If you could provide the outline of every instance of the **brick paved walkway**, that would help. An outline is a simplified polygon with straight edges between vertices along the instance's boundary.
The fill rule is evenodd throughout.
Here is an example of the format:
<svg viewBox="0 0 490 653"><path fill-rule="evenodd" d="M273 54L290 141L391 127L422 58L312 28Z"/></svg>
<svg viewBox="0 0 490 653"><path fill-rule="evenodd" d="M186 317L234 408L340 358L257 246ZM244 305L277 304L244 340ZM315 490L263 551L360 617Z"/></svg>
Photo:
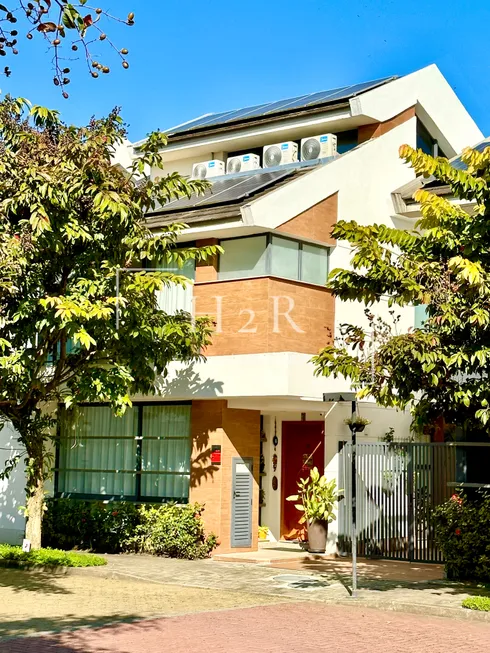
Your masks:
<svg viewBox="0 0 490 653"><path fill-rule="evenodd" d="M176 653L200 653L207 650L216 653L284 653L288 651L346 653L445 653L456 650L460 653L487 653L490 649L490 625L433 617L383 612L365 608L329 606L307 602L205 613L168 618L42 637L27 638L0 643L0 653L159 653L165 651Z"/></svg>

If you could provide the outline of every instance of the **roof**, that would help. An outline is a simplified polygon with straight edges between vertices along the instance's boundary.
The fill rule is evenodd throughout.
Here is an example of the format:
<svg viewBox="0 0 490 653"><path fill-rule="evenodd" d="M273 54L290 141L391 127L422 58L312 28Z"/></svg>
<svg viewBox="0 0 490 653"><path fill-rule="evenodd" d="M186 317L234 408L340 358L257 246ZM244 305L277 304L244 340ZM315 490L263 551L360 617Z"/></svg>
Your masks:
<svg viewBox="0 0 490 653"><path fill-rule="evenodd" d="M350 99L398 78L393 76L371 81L355 84L281 100L218 113L209 113L170 128L164 131L171 136L177 135L181 136L186 135L191 136L198 133L246 124L252 121L276 119L291 114L310 112L341 103L347 103Z"/></svg>
<svg viewBox="0 0 490 653"><path fill-rule="evenodd" d="M188 223L204 222L235 218L241 216L241 207L252 199L256 199L294 180L320 166L328 164L334 157L290 164L267 169L261 169L230 175L220 176L210 180L212 187L202 195L195 195L174 200L147 213L148 224L151 228L177 221Z"/></svg>

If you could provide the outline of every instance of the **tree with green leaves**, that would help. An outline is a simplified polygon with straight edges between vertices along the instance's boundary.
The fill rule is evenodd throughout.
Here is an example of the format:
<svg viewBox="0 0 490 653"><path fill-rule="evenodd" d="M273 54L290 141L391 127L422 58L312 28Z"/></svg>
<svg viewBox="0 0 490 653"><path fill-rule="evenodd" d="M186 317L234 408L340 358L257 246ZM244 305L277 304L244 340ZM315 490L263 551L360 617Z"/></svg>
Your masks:
<svg viewBox="0 0 490 653"><path fill-rule="evenodd" d="M136 21L132 11L124 19L113 15L103 8L87 4L87 0L72 2L65 0L33 0L29 2L22 0L5 0L4 4L0 4L0 57L19 54L20 43L18 39L25 38L32 41L37 35L43 38L52 54L53 82L61 91L63 97L68 98L67 86L71 83L71 62L80 55L85 61L90 75L95 78L99 77L99 73L107 74L111 71L109 65L100 61L92 53L93 48L102 44L107 45L124 69L130 68L127 60L128 50L116 46L106 32L106 23L121 23L131 27ZM7 64L3 69L3 74L9 77L13 71Z"/></svg>
<svg viewBox="0 0 490 653"><path fill-rule="evenodd" d="M358 397L372 396L382 407L412 408L415 430L424 430L437 423L459 426L472 439L488 433L490 416L490 232L488 224L490 213L490 147L481 152L469 148L461 154L466 170L455 169L445 158L434 158L405 145L400 150L400 155L420 175L432 178L451 189L447 197L420 188L413 197L420 204L422 216L413 231L402 231L383 225L362 226L354 222L338 222L333 231L334 238L350 243L353 250L351 269L332 270L328 285L336 296L344 300L358 300L365 306L369 326L343 325L339 341L321 351L314 359L317 375L347 377L358 391ZM408 333L396 333L396 306L425 305L427 317L422 327L410 329ZM388 297L394 324L375 316L375 302ZM475 206L471 211L466 211L454 199Z"/></svg>
<svg viewBox="0 0 490 653"><path fill-rule="evenodd" d="M6 99L0 106L0 245L3 249L0 277L0 417L15 426L27 469L27 536L35 548L40 546L45 477L53 465L49 453L55 438L56 406L74 407L81 402L109 402L117 413L124 412L133 393L154 394L158 377L165 374L170 360L192 361L198 359L209 340L212 325L207 318L193 319L185 312L169 315L157 307L156 291L174 284L188 284L186 276L168 271L128 271L151 262L158 262L163 267L181 267L190 259L201 260L216 253L218 247L180 247L177 242L184 225L170 224L161 235L150 232L145 223L145 212L174 198L202 193L208 186L208 181L188 180L175 173L147 180L142 174L146 166L162 168L161 151L167 140L162 133L152 133L141 147L140 155L129 172L113 164L112 155L126 133L117 110L101 121L93 119L85 128L62 124L57 113L41 107L29 107L24 100ZM115 288L118 277L120 281L118 295ZM9 462L7 474L17 459Z"/></svg>

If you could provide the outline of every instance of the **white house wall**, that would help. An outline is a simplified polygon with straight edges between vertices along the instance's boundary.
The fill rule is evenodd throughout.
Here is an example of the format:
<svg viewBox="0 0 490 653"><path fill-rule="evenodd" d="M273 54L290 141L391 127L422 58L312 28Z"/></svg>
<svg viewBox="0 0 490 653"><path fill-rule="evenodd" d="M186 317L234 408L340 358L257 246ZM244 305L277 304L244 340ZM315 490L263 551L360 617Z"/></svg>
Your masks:
<svg viewBox="0 0 490 653"><path fill-rule="evenodd" d="M465 147L478 142L484 138L482 133L436 65L434 64L356 97L351 100L351 109L354 114L381 121L386 121L411 106L417 105L417 113L435 138L452 151L445 151L448 156L456 155Z"/></svg>
<svg viewBox="0 0 490 653"><path fill-rule="evenodd" d="M0 480L0 542L11 544L20 544L24 536L25 524L25 519L19 508L25 504L25 468L22 458L8 479ZM16 432L10 424L6 424L0 431L0 470L4 470L6 462L20 450Z"/></svg>

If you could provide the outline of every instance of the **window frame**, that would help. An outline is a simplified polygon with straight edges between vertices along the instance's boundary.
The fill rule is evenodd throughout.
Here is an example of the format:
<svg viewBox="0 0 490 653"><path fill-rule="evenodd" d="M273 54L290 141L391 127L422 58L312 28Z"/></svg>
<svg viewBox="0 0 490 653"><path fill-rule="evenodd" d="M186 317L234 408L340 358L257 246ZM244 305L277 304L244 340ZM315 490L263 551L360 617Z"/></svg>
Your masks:
<svg viewBox="0 0 490 653"><path fill-rule="evenodd" d="M327 279L324 284L306 281L301 278L302 272L303 245L307 245L325 251L327 256L327 277L329 272L329 262L331 246L310 242L303 241L288 235L272 232L253 234L249 234L232 238L228 238L220 239L220 245L226 241L243 240L260 236L266 236L265 265L266 270L264 274L253 276L224 278L220 278L221 258L221 253L218 257L217 273L218 277L218 282L232 281L257 278L274 277L288 280L293 282L302 283L314 286L325 287ZM277 275L272 272L272 252L273 238L277 238L294 242L299 245L298 264L298 279Z"/></svg>
<svg viewBox="0 0 490 653"><path fill-rule="evenodd" d="M58 419L57 427L54 474L54 490L53 494L55 498L70 498L74 500L92 500L108 502L149 503L161 503L176 502L180 504L189 504L189 497L153 497L141 495L141 482L143 474L154 475L165 473L160 471L146 471L142 470L143 454L143 440L154 440L159 438L149 437L145 438L143 434L143 407L148 406L192 406L192 401L135 401L131 406L138 409L137 422L137 435L133 438L136 440L135 467L134 471L135 477L135 495L122 495L75 493L60 491L59 486L59 473L69 471L80 472L91 471L77 468L60 468L61 425ZM82 407L111 407L109 402L85 402L78 405ZM189 488L190 490L191 457L189 457ZM59 404L57 409L64 409L63 404ZM189 436L190 444L192 444L192 437L190 432ZM191 414L190 425L192 425L192 412ZM92 439L105 439L95 437ZM183 440L186 438L178 438Z"/></svg>

